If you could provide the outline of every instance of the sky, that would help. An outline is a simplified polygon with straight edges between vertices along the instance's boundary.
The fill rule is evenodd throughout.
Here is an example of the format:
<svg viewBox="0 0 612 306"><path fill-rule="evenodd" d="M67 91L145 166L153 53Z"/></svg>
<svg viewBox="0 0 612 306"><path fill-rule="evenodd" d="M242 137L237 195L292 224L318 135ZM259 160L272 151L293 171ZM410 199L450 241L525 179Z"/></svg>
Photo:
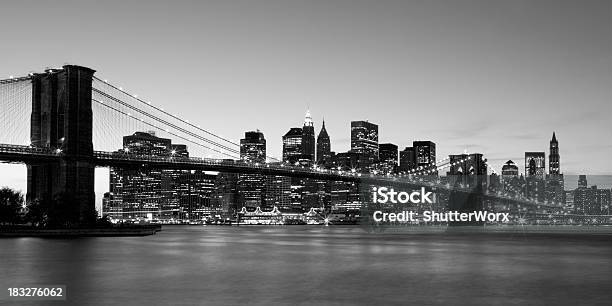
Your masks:
<svg viewBox="0 0 612 306"><path fill-rule="evenodd" d="M498 172L504 162L512 158L522 169L524 151L547 151L554 130L560 143L561 167L564 173L612 174L610 132L612 128L612 1L483 0L431 1L349 0L293 1L289 0L199 1L1 1L0 78L18 76L69 63L97 69L97 75L220 135L237 140L248 130L260 129L267 139L269 155L281 156L281 136L292 127L302 126L306 109L311 111L317 133L324 117L334 152L350 149L350 120L367 120L379 124L380 142L393 142L403 149L415 140L431 140L437 144L438 158L465 151L483 153ZM25 167L12 165L0 167L0 186L9 185L25 191ZM99 170L97 190L105 187L104 170Z"/></svg>

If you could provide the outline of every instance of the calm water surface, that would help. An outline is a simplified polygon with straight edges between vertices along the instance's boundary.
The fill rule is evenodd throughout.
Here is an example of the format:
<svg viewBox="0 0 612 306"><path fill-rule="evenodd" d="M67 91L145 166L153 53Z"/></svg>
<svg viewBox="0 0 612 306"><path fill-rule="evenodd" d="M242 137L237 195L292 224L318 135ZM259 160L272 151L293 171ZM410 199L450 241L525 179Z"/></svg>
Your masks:
<svg viewBox="0 0 612 306"><path fill-rule="evenodd" d="M68 305L151 305L324 304L404 304L486 305L509 304L609 304L612 297L612 241L608 235L484 234L480 235L432 233L374 234L357 227L228 227L166 226L162 232L150 237L59 239L21 238L0 239L0 281L2 291L11 286L41 284L67 285ZM61 301L38 304L62 304Z"/></svg>

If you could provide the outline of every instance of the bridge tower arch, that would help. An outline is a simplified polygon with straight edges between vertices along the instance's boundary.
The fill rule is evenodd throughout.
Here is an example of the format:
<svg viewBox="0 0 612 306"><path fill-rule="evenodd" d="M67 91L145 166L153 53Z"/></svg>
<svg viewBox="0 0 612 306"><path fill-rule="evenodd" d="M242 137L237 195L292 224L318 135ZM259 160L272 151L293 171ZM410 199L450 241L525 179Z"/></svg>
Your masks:
<svg viewBox="0 0 612 306"><path fill-rule="evenodd" d="M60 157L59 162L43 162L31 163L27 165L28 178L27 189L27 199L48 201L59 195L69 196L72 200L74 212L78 211L79 221L82 222L89 218L95 210L93 149L92 134L92 81L95 71L89 68L75 65L66 65L59 69L48 69L43 73L33 74L32 82L31 145L35 147L53 149Z"/></svg>

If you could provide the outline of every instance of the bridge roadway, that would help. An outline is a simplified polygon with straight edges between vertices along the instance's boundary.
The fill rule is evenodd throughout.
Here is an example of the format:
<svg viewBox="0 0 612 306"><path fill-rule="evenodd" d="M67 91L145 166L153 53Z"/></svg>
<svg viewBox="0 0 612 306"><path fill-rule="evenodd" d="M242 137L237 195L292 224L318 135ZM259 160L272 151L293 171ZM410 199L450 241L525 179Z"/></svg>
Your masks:
<svg viewBox="0 0 612 306"><path fill-rule="evenodd" d="M80 158L82 160L90 160L96 167L137 168L149 167L159 169L190 170L215 171L233 173L288 176L292 177L300 177L335 181L358 182L361 175L342 171L323 169L316 170L311 168L299 167L276 163L254 163L229 159L216 159L175 156L151 156L116 152L94 151L93 155ZM0 161L15 163L30 163L59 161L64 158L78 158L78 156L67 156L61 150L20 145L0 144Z"/></svg>
<svg viewBox="0 0 612 306"><path fill-rule="evenodd" d="M430 180L412 176L391 176L355 173L328 169L316 169L300 167L276 163L248 163L240 160L224 159L217 159L171 156L149 156L116 152L94 151L93 156L83 157L83 159L90 159L96 167L135 168L145 168L214 171L232 173L272 175L318 179L332 181L338 181L362 183L368 185L394 185L412 188L418 188L422 187L459 192L470 193L475 191L469 186L453 186L441 183L437 180ZM0 144L0 161L12 163L29 163L52 162L67 158L60 150L19 145ZM484 191L484 196L491 199L508 201L523 205L536 205L542 208L560 209L561 206L534 201L526 198Z"/></svg>

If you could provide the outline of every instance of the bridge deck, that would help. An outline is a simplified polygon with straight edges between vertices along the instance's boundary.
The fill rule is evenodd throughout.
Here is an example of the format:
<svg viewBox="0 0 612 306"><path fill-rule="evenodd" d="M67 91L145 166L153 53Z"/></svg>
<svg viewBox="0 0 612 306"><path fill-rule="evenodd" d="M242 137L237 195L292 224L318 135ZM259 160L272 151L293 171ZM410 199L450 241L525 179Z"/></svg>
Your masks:
<svg viewBox="0 0 612 306"><path fill-rule="evenodd" d="M227 159L213 159L170 156L149 156L114 152L94 151L93 156L82 157L89 160L97 167L136 168L146 168L213 171L232 173L272 175L318 179L332 181L354 182L369 185L400 185L411 188L425 187L434 189L468 193L473 193L474 189L469 186L443 184L438 180L429 180L421 178L398 176L390 176L354 173L347 171L342 171L326 169L316 169L292 166L287 164L249 163L243 161ZM36 163L54 161L67 158L61 151L49 148L4 144L0 144L0 161L20 163ZM533 205L544 208L560 209L560 206L535 201L521 197L512 196L484 191L483 196L492 199L510 201L520 204Z"/></svg>

